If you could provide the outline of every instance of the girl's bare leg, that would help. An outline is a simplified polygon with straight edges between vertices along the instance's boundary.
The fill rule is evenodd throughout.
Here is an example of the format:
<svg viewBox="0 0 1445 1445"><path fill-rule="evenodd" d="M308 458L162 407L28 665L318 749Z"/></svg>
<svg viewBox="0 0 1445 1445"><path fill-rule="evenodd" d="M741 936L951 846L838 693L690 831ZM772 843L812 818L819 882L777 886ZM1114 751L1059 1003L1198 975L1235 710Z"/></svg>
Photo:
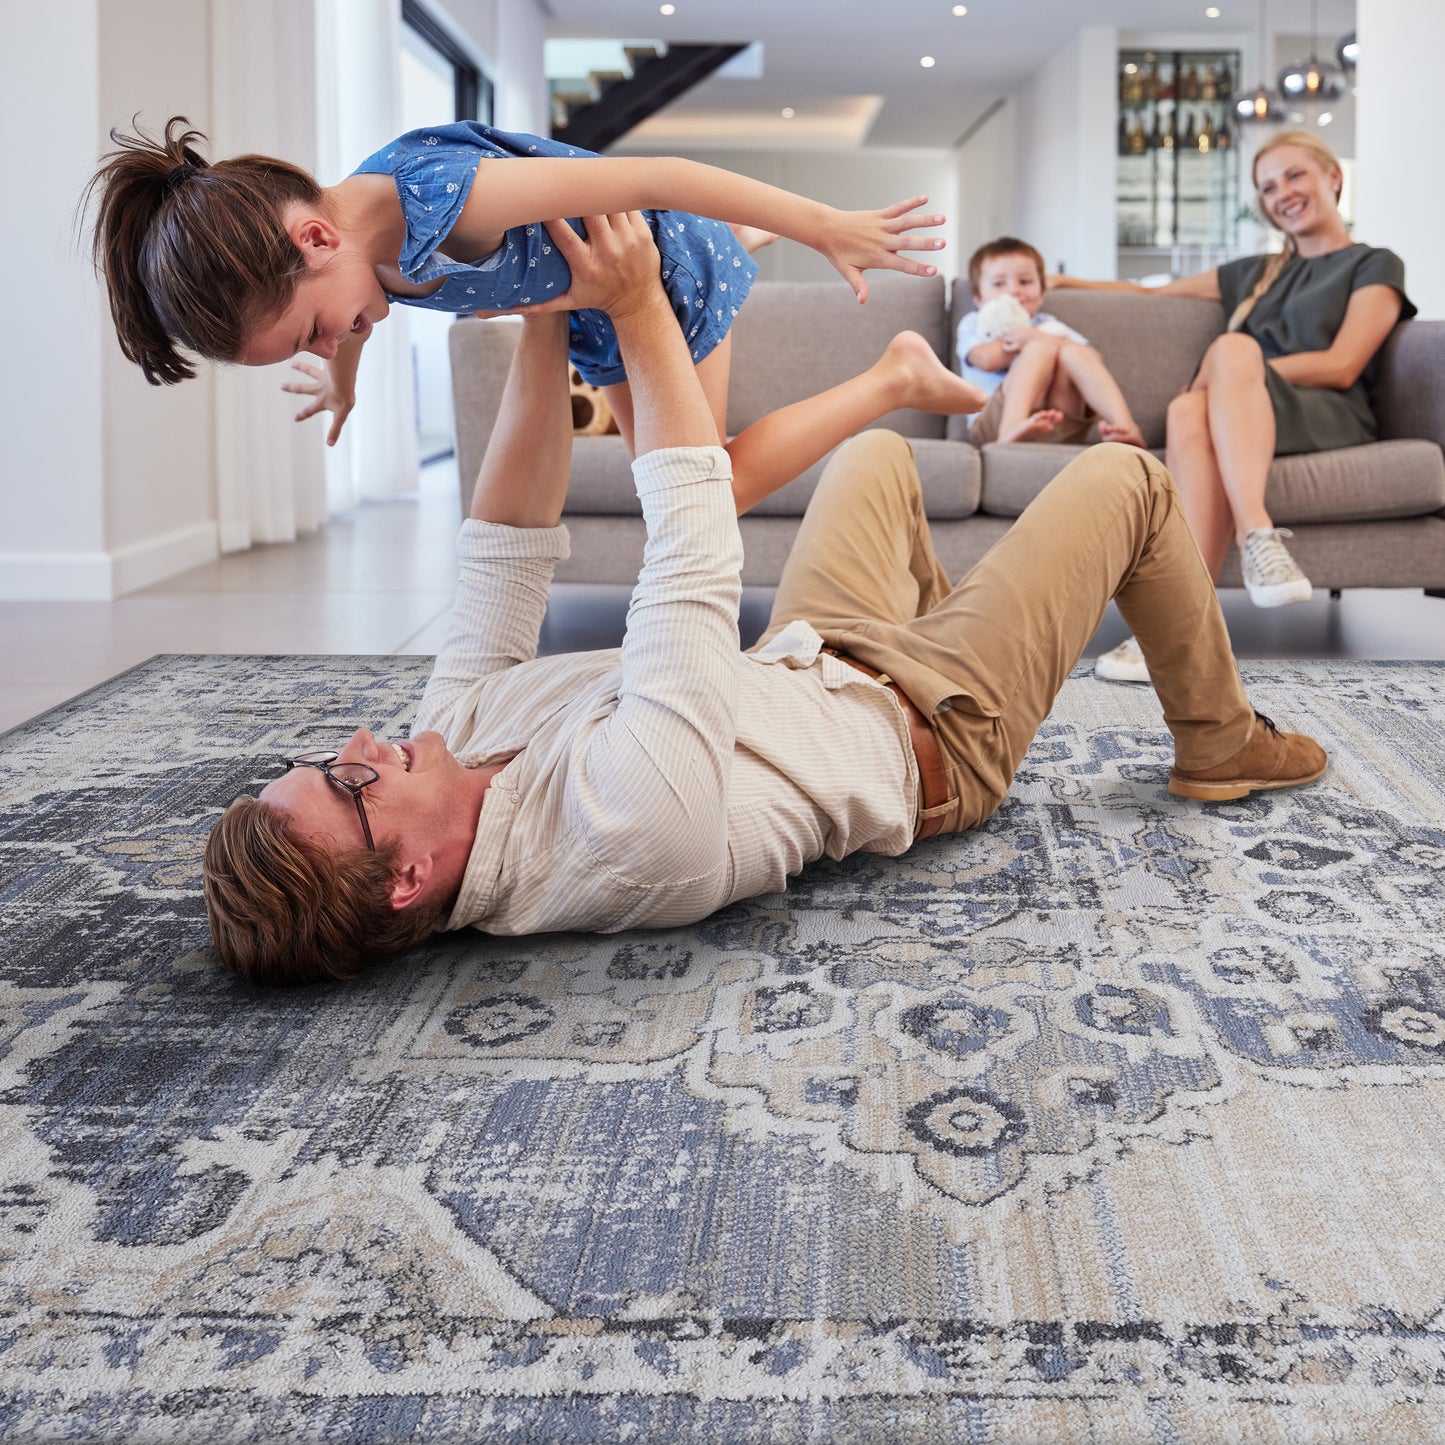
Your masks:
<svg viewBox="0 0 1445 1445"><path fill-rule="evenodd" d="M1208 396L1203 390L1193 390L1177 396L1168 407L1166 429L1166 465L1182 498L1185 514L1212 579L1218 579L1234 530L1233 513L1215 455L1210 429Z"/></svg>
<svg viewBox="0 0 1445 1445"><path fill-rule="evenodd" d="M984 408L986 395L944 366L922 335L905 331L894 338L876 363L858 376L827 391L769 414L743 431L726 446L733 460L734 492L739 514L802 473L838 444L895 409L910 408L944 415L974 413Z"/></svg>
<svg viewBox="0 0 1445 1445"><path fill-rule="evenodd" d="M723 444L726 438L726 417L731 347L731 337L727 336L718 345L695 369L713 415L718 431L718 443ZM635 456L634 435L634 418L630 386L626 381L602 387L603 392L617 422L619 431L630 453Z"/></svg>
<svg viewBox="0 0 1445 1445"><path fill-rule="evenodd" d="M601 388L618 426L619 432L630 453L635 457L634 436L634 420L630 385L624 381Z"/></svg>
<svg viewBox="0 0 1445 1445"><path fill-rule="evenodd" d="M877 362L858 376L816 396L782 408L758 420L729 442L725 441L728 371L732 338L726 338L696 368L718 426L719 440L731 455L734 477L733 489L739 514L802 473L845 439L895 409L910 408L946 415L981 411L987 399L982 392L944 366L925 339L912 331L896 336ZM633 440L632 398L626 382L604 388L623 437L631 451Z"/></svg>
<svg viewBox="0 0 1445 1445"><path fill-rule="evenodd" d="M1060 352L1058 369L1068 376L1085 404L1101 417L1100 434L1103 440L1144 447L1144 438L1117 383L1108 370L1099 352L1091 346L1066 341Z"/></svg>
<svg viewBox="0 0 1445 1445"><path fill-rule="evenodd" d="M777 240L777 233L758 227L729 223L729 228L748 253L752 254Z"/></svg>
<svg viewBox="0 0 1445 1445"><path fill-rule="evenodd" d="M1274 525L1263 501L1276 442L1276 423L1265 382L1263 354L1257 342L1241 333L1225 333L1207 350L1194 386L1207 397L1208 424L1218 471L1232 511L1234 538L1241 546L1248 532Z"/></svg>

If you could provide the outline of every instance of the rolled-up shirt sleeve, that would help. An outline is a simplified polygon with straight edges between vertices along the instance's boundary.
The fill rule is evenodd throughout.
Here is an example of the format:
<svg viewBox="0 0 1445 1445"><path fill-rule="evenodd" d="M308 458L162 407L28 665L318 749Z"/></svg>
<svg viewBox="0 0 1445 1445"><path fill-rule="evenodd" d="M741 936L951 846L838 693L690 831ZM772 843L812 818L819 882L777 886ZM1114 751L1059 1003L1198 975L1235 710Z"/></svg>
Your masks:
<svg viewBox="0 0 1445 1445"><path fill-rule="evenodd" d="M448 634L420 704L415 726L448 731L447 722L456 704L467 698L480 678L534 658L555 566L570 554L566 527L520 528L472 519L463 523L457 542L460 576Z"/></svg>
<svg viewBox="0 0 1445 1445"><path fill-rule="evenodd" d="M590 734L573 776L589 846L597 863L626 885L707 888L727 866L727 796L736 735L740 658L738 624L742 546L735 513L729 456L721 447L655 450L634 462L634 475L648 531L642 571L631 601L621 653L620 695L615 711Z"/></svg>

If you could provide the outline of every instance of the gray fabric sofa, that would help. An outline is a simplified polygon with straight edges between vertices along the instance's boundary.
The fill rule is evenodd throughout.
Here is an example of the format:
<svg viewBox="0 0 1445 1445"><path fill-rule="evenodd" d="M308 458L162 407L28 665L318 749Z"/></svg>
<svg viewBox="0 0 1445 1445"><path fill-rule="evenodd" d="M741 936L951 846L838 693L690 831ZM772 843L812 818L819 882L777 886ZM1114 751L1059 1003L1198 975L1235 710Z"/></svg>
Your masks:
<svg viewBox="0 0 1445 1445"><path fill-rule="evenodd" d="M1399 326L1386 344L1376 399L1383 439L1368 446L1279 459L1272 468L1268 501L1277 523L1295 531L1291 551L1317 587L1445 587L1445 322L1415 320ZM898 330L916 329L949 361L957 318L943 280L891 278L873 279L868 305L859 307L842 283L759 283L735 326L728 424L732 435L765 413L842 381L871 363ZM899 411L881 421L909 438L914 446L939 556L955 577L977 560L1078 448L1043 444L970 445L962 421ZM1116 375L1151 446L1162 452L1167 403L1190 379L1205 348L1222 327L1221 307L1210 301L1064 290L1050 295L1047 308L1091 339ZM641 565L644 535L625 448L618 437L577 438L565 521L572 535L572 557L557 570L558 581L631 584ZM495 418L517 334L515 321L463 319L451 328L450 341L463 509ZM775 584L821 467L814 467L740 519L745 551L743 581L754 586ZM1231 554L1220 584L1240 586L1237 558ZM955 300L970 305L965 281L952 287Z"/></svg>

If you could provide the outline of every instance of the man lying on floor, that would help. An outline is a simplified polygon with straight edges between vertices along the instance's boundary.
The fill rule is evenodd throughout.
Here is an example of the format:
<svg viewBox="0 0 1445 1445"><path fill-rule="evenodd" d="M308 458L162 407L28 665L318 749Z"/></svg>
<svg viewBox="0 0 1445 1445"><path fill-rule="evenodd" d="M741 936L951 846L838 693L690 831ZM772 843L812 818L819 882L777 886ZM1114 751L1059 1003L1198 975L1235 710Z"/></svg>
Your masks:
<svg viewBox="0 0 1445 1445"><path fill-rule="evenodd" d="M535 657L552 572L569 545L560 522L571 456L564 315L528 319L460 543L461 577L450 635L423 696L411 739L392 743L360 729L338 751L299 758L257 798L237 798L216 823L205 854L205 892L217 952L224 965L260 983L341 979L408 950L436 927L504 934L687 925L740 898L778 891L811 860L865 850L897 856L919 838L977 827L998 807L1037 729L1113 597L1141 645L1176 748L1170 792L1212 801L1316 780L1327 767L1322 748L1253 712L1236 669L1216 595L1165 468L1146 453L1115 444L1092 448L1061 473L955 588L933 553L911 449L893 432L865 431L835 453L807 509L762 640L746 655L738 649L741 547L728 460L664 291L651 238L636 217L589 221L587 243L556 227L574 274L569 304L604 308L614 321L635 399L636 484L649 536L621 650Z"/></svg>

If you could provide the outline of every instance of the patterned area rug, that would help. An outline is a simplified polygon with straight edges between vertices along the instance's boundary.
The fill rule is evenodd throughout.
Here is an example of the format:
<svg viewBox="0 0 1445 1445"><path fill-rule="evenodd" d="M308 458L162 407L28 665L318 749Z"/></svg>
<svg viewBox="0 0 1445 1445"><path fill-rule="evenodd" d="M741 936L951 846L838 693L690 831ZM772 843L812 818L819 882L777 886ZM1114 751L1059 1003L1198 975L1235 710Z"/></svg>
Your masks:
<svg viewBox="0 0 1445 1445"><path fill-rule="evenodd" d="M1167 797L1168 744L1151 691L1074 678L997 816L977 835L926 842L903 860L851 858L684 931L603 937L446 938L354 986L264 994L221 976L208 952L197 865L218 806L273 775L275 758L340 739L355 721L403 732L426 672L422 659L161 657L5 737L0 782L0 1437L7 1441L876 1442L1421 1441L1445 1435L1445 665L1257 662L1246 674L1261 709L1324 740L1336 761L1320 786L1207 809Z"/></svg>

